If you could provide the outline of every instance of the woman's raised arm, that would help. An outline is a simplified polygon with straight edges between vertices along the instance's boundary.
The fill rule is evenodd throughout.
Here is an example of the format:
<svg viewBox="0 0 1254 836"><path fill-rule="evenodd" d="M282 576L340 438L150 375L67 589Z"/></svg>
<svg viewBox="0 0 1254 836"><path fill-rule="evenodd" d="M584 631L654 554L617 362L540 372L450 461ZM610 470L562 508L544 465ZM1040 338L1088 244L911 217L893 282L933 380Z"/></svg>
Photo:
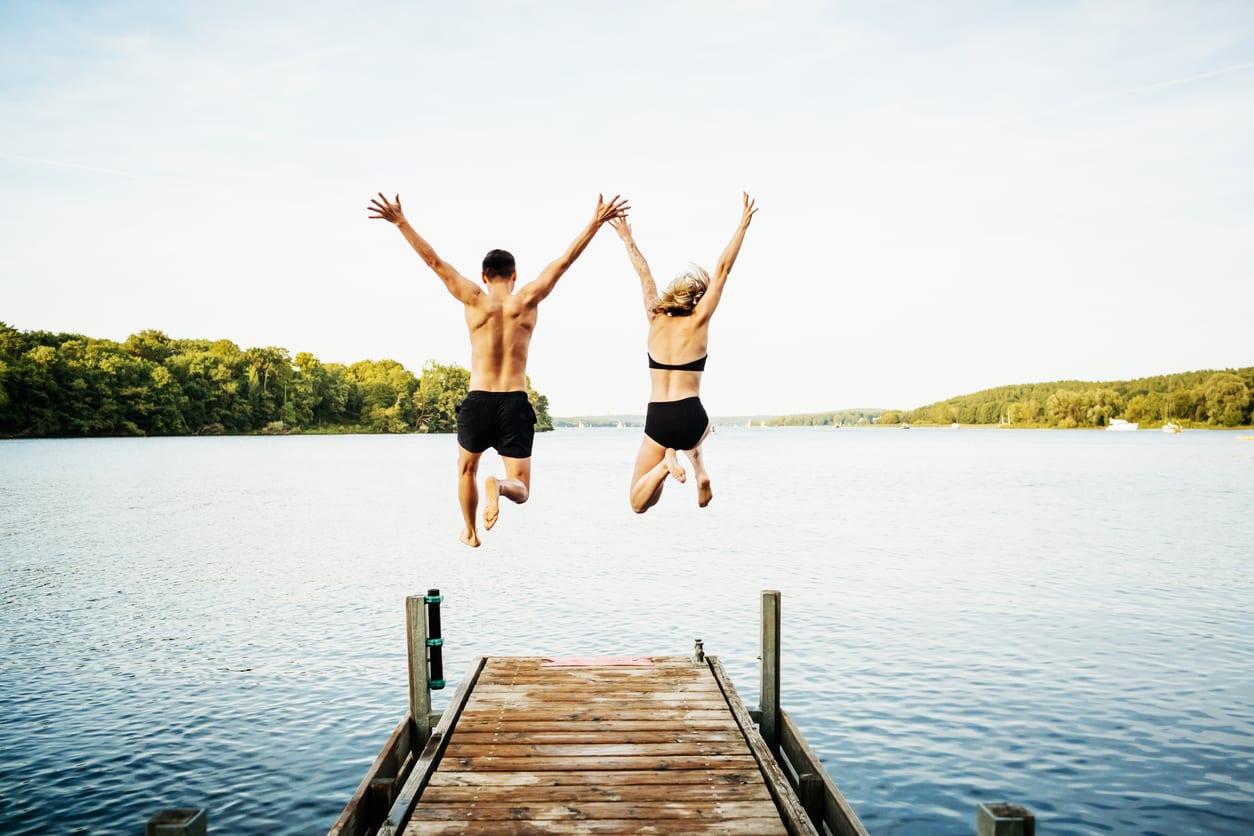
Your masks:
<svg viewBox="0 0 1254 836"><path fill-rule="evenodd" d="M747 193L742 193L742 217L734 234L718 260L707 291L698 302L694 310L694 315L706 319L710 317L720 301L723 288L736 259L753 216L758 211L755 201L749 197Z"/></svg>
<svg viewBox="0 0 1254 836"><path fill-rule="evenodd" d="M649 267L644 257L635 244L629 224L625 217L620 217L609 222L624 242L630 259L640 279L644 305L647 314L651 316L659 301L657 289Z"/></svg>

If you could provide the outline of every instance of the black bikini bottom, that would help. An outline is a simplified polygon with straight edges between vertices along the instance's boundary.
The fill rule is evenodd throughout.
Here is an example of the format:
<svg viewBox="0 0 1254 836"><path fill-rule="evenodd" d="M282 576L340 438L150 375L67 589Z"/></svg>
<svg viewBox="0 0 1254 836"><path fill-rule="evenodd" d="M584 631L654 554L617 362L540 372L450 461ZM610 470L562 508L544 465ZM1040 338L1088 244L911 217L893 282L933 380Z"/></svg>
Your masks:
<svg viewBox="0 0 1254 836"><path fill-rule="evenodd" d="M682 451L691 450L698 446L709 424L709 418L698 396L694 396L676 401L648 402L644 434L661 446Z"/></svg>

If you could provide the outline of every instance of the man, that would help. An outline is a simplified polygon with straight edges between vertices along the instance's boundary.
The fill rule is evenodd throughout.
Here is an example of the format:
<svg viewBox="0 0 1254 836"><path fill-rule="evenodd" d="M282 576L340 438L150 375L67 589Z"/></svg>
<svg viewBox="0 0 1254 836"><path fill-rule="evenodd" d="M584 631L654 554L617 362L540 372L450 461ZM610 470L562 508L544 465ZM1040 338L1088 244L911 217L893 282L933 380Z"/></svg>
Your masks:
<svg viewBox="0 0 1254 836"><path fill-rule="evenodd" d="M532 447L536 417L526 395L526 361L540 303L550 294L561 277L591 241L602 224L624 216L630 207L618 195L606 203L599 194L594 216L564 254L547 266L536 279L514 293L516 274L514 257L503 249L489 251L482 262L482 289L441 259L431 246L410 226L403 213L398 194L392 202L381 193L370 204L370 218L386 220L396 225L419 256L441 279L451 294L463 304L471 345L470 393L458 409L457 423L459 450L459 499L465 523L460 540L472 548L480 545L475 522L478 502L477 469L481 455L488 447L496 448L505 466L505 478L488 477L485 481L484 529L489 531L498 520L500 495L520 504L529 498Z"/></svg>

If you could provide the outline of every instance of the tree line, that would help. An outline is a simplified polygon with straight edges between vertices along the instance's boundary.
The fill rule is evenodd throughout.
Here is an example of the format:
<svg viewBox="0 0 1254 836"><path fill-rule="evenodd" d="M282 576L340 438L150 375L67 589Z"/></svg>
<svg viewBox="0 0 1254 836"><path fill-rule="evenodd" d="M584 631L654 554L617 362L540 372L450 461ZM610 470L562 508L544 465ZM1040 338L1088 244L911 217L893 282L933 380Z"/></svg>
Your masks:
<svg viewBox="0 0 1254 836"><path fill-rule="evenodd" d="M1069 381L999 387L949 399L912 410L890 410L879 415L878 424L951 424L1001 424L1063 428L1105 427L1115 418L1152 426L1171 421L1188 426L1235 427L1254 423L1254 367L1236 369L1196 371L1122 381L1100 382Z"/></svg>
<svg viewBox="0 0 1254 836"><path fill-rule="evenodd" d="M835 426L865 424L872 421L884 411L877 409L846 409L827 412L789 415L776 417L766 421L767 426Z"/></svg>
<svg viewBox="0 0 1254 836"><path fill-rule="evenodd" d="M242 349L230 340L172 339L159 330L143 330L121 343L74 334L18 330L0 322L0 435L11 437L208 434L270 432L453 432L456 425L456 408L468 392L469 372L461 366L428 362L417 376L395 360L364 360L347 365L322 362L306 351L292 357L286 349L273 347ZM547 398L535 391L527 380L527 392L538 418L537 430L552 430Z"/></svg>

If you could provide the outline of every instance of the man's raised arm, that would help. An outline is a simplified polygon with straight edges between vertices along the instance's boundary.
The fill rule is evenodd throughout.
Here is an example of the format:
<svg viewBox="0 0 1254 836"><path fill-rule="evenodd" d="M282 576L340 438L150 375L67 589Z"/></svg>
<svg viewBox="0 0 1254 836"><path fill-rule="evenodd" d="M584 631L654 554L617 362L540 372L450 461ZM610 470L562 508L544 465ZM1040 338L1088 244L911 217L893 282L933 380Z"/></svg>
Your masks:
<svg viewBox="0 0 1254 836"><path fill-rule="evenodd" d="M601 225L611 220L624 216L630 208L626 200L617 195L607 203L603 199L603 195L598 195L598 202L593 217L572 244L560 257L549 264L537 278L522 288L520 293L528 303L537 304L551 293L559 279L574 262L592 240Z"/></svg>
<svg viewBox="0 0 1254 836"><path fill-rule="evenodd" d="M398 193L394 201L390 201L380 192L378 198L372 200L368 209L370 218L387 220L397 226L405 238L422 259L439 277L452 295L464 304L470 304L482 293L477 286L440 258L431 246L410 225L404 215Z"/></svg>

